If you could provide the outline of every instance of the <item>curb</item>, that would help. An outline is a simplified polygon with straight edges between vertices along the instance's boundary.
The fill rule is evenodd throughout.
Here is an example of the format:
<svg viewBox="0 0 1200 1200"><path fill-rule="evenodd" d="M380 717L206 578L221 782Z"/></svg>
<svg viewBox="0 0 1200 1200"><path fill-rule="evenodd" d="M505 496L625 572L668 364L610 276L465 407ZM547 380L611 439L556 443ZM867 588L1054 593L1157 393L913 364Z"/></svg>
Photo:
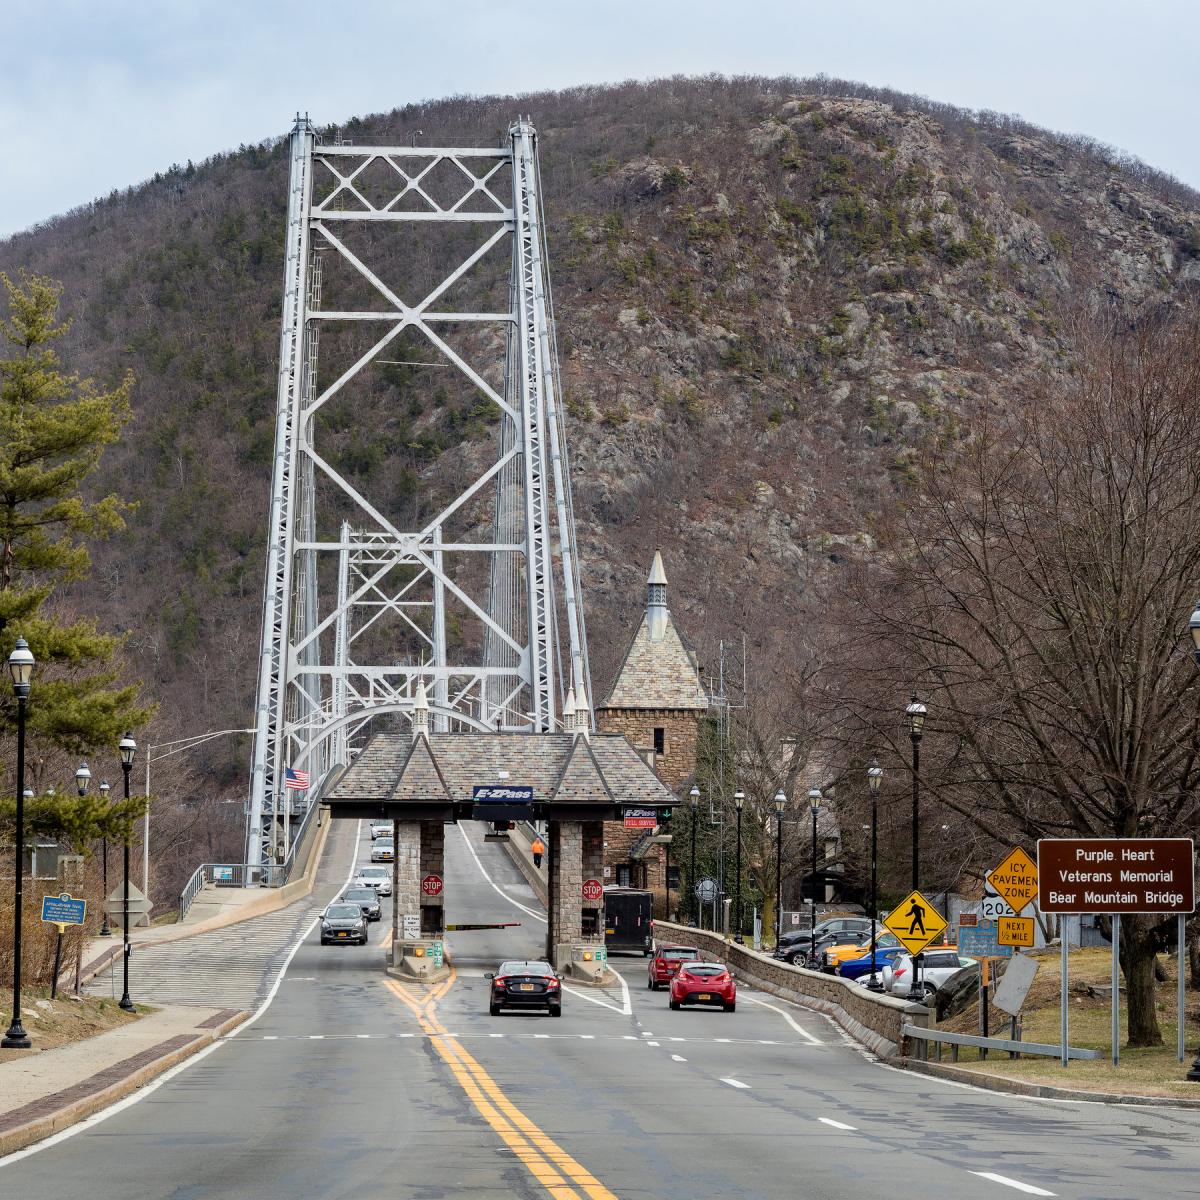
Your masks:
<svg viewBox="0 0 1200 1200"><path fill-rule="evenodd" d="M1148 1107L1168 1107L1200 1110L1200 1098L1194 1099L1098 1092L1029 1083L986 1072L979 1072L949 1065L892 1056L886 1060L889 1065L897 1068L964 1083L990 1091L1007 1093L1030 1098Z"/></svg>
<svg viewBox="0 0 1200 1200"><path fill-rule="evenodd" d="M205 1028L201 1026L192 1034L179 1035L94 1075L71 1088L36 1101L27 1107L35 1107L60 1096L64 1099L58 1108L5 1129L6 1116L0 1114L0 1158L40 1141L71 1126L122 1099L227 1034L250 1016L249 1010L223 1010L231 1015L216 1014L209 1021L219 1020L218 1024ZM88 1086L126 1065L130 1068L111 1083L100 1083L91 1091ZM147 1053L153 1057L145 1062Z"/></svg>

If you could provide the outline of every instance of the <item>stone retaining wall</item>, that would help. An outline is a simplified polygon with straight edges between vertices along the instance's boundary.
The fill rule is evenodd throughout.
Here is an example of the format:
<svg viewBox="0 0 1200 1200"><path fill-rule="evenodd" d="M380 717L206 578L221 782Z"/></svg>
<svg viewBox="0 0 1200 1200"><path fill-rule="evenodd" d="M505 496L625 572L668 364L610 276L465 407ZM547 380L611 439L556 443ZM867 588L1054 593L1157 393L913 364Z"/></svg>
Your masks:
<svg viewBox="0 0 1200 1200"><path fill-rule="evenodd" d="M900 1033L902 1024L930 1025L930 1012L923 1006L888 995L871 992L859 985L832 975L792 966L746 947L727 941L715 933L657 920L653 924L656 943L675 943L697 946L704 955L728 964L737 977L764 991L824 1013L875 1054L886 1057L909 1053L912 1047Z"/></svg>

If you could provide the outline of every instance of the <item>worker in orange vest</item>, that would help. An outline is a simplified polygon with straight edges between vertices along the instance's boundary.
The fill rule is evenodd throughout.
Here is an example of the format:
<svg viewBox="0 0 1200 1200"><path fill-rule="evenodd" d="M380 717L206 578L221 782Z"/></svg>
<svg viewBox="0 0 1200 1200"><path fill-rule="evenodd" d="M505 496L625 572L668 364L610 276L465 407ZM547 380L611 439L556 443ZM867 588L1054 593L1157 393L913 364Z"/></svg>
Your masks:
<svg viewBox="0 0 1200 1200"><path fill-rule="evenodd" d="M533 857L535 867L540 869L542 858L545 852L545 845L540 836L536 836L531 845L531 850Z"/></svg>

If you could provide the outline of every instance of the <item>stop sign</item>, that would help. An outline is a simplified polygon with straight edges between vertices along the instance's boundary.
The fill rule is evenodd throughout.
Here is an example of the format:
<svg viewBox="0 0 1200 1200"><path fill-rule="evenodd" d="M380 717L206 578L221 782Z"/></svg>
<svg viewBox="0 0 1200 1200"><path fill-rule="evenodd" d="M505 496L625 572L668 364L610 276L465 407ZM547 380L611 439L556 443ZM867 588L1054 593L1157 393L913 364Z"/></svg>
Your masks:
<svg viewBox="0 0 1200 1200"><path fill-rule="evenodd" d="M429 896L435 896L440 895L443 889L443 878L435 874L429 874L422 879L421 884L421 890L424 895Z"/></svg>
<svg viewBox="0 0 1200 1200"><path fill-rule="evenodd" d="M598 901L602 899L603 895L603 889L600 880L594 878L583 881L582 888L582 895L585 900L592 901Z"/></svg>

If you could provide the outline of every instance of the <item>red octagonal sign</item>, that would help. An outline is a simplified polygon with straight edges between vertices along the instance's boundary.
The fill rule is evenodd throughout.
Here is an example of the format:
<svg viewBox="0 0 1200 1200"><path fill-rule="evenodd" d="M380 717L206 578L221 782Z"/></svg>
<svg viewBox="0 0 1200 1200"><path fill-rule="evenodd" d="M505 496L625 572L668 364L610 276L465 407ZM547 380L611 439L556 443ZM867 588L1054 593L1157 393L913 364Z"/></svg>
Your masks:
<svg viewBox="0 0 1200 1200"><path fill-rule="evenodd" d="M421 884L421 890L424 895L429 896L436 896L440 895L443 889L443 878L435 874L429 874L422 879Z"/></svg>
<svg viewBox="0 0 1200 1200"><path fill-rule="evenodd" d="M582 888L582 895L585 900L592 901L598 901L602 899L603 895L603 890L601 882L597 879L593 878L583 881Z"/></svg>

